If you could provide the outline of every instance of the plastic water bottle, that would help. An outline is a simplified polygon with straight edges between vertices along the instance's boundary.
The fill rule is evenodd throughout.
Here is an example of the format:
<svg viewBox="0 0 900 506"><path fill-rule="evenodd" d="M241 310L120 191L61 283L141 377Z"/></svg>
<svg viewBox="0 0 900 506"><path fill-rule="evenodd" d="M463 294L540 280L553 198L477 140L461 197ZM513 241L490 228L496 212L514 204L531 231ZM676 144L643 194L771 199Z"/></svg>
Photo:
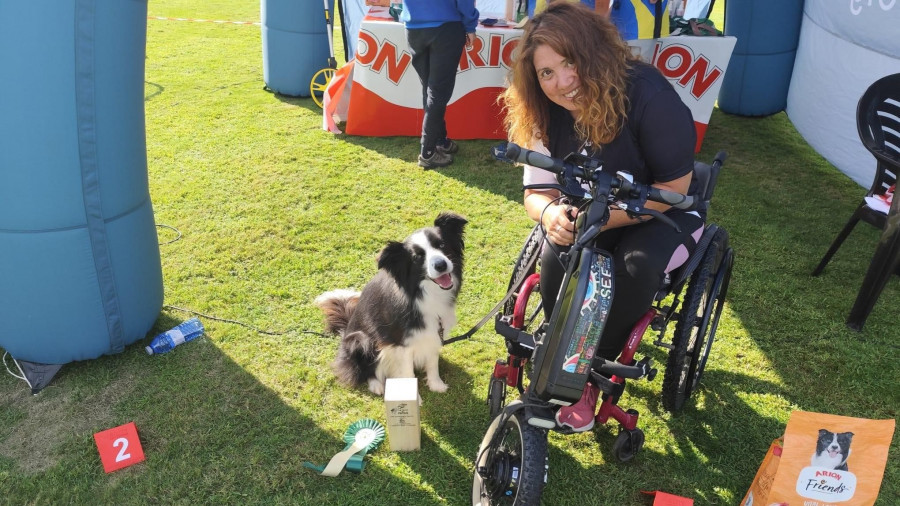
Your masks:
<svg viewBox="0 0 900 506"><path fill-rule="evenodd" d="M170 351L180 344L195 339L204 333L204 327L198 318L192 318L171 329L158 335L153 339L150 345L145 348L146 352L151 355L165 353Z"/></svg>

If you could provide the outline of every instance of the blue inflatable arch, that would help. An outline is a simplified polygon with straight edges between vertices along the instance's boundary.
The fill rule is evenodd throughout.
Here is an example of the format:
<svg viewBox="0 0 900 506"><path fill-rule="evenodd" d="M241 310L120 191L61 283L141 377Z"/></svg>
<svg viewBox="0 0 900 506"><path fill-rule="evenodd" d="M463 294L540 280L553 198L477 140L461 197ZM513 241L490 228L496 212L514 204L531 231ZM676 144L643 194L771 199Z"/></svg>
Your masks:
<svg viewBox="0 0 900 506"><path fill-rule="evenodd" d="M325 5L324 0L261 0L261 31L263 51L263 75L264 81L269 89L282 95L307 97L311 95L310 86L312 78L320 70L327 67L330 54L329 38L333 36L326 28ZM334 26L335 18L334 0L328 0L328 7L331 18L331 26Z"/></svg>
<svg viewBox="0 0 900 506"><path fill-rule="evenodd" d="M5 76L0 82L0 311L0 346L18 361L45 364L61 364L121 352L125 346L146 336L162 307L163 291L158 242L148 187L143 99L147 6L146 0L72 0L48 2L5 0L0 3L0 68Z"/></svg>

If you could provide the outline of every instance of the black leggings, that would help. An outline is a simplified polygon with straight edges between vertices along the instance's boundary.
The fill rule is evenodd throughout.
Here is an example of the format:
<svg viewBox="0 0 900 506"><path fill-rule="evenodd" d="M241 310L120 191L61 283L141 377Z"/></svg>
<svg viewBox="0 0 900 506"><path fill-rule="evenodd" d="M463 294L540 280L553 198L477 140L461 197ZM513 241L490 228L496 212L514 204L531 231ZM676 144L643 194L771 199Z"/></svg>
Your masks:
<svg viewBox="0 0 900 506"><path fill-rule="evenodd" d="M634 325L650 307L666 273L683 264L694 250L703 230L704 222L700 217L680 211L665 213L681 227L681 233L659 220L650 220L644 223L604 231L597 238L595 246L611 253L613 257L615 276L613 300L606 326L597 348L596 355L613 361L622 350ZM545 243L541 259L541 292L546 319L551 316L565 271L557 255L570 248Z"/></svg>

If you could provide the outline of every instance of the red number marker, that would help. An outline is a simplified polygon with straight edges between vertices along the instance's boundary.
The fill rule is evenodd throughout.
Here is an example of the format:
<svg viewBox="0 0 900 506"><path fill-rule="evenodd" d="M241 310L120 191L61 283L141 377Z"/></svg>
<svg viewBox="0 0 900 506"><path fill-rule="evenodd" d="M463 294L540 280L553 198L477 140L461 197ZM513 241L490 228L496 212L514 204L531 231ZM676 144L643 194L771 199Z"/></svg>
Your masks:
<svg viewBox="0 0 900 506"><path fill-rule="evenodd" d="M131 421L130 423L96 433L94 436L105 472L109 473L145 460L144 454L138 436L135 424Z"/></svg>

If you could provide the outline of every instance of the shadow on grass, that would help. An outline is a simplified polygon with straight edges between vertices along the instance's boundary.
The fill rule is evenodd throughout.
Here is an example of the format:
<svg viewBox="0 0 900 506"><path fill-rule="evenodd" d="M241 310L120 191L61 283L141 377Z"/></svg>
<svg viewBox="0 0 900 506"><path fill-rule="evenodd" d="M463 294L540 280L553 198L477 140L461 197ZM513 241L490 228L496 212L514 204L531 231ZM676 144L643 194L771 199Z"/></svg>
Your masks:
<svg viewBox="0 0 900 506"><path fill-rule="evenodd" d="M270 94L275 98L284 103L304 109L311 112L311 113L321 115L322 109L315 103L311 97L307 96L306 97L286 95L273 90L266 85L261 85L262 89Z"/></svg>
<svg viewBox="0 0 900 506"><path fill-rule="evenodd" d="M165 89L164 87L156 83L148 82L150 81L145 81L145 87L153 90L154 91L145 94L144 102L145 102L161 94Z"/></svg>
<svg viewBox="0 0 900 506"><path fill-rule="evenodd" d="M29 449L53 454L53 461L39 469L24 469L19 458L0 455L0 487L10 503L223 504L310 504L371 505L370 498L398 497L401 504L433 504L434 496L397 476L391 469L369 463L361 475L345 472L336 478L321 477L301 466L305 460L322 465L345 446L341 435L322 431L314 420L302 414L316 407L293 407L218 348L208 337L183 344L171 353L148 357L143 350L146 339L126 348L125 353L67 365L51 386L38 396L29 396L24 385L0 385L0 436L5 440L27 433L46 438L46 446ZM104 475L92 436L95 432L134 421L147 460L112 474ZM153 332L171 328L181 321L162 314ZM322 395L307 395L302 397L324 400ZM45 418L44 413L57 414L57 419ZM452 370L449 375L464 383ZM316 387L301 384L300 390Z"/></svg>
<svg viewBox="0 0 900 506"><path fill-rule="evenodd" d="M896 347L896 311L892 310L900 294L900 283L892 276L860 333L849 330L844 324L863 279L878 238L878 230L860 223L837 253L823 274L814 278L811 273L866 191L823 159L802 139L784 113L764 118L749 118L727 115L715 109L703 151L725 148L730 152L709 216L728 230L737 257L727 299L730 310L765 357L765 364L750 364L773 369L781 383L773 394L799 409L855 417L897 419L900 396L889 379L900 375L900 365L887 350ZM743 441L743 448L752 449L753 463L760 462L771 440L782 435L784 418L753 432L756 437ZM719 386L711 387L719 402L738 403L732 392L756 390L753 378L734 373ZM881 497L896 496L899 471L887 469ZM894 438L891 455L900 455L900 443ZM720 326L719 340L732 337ZM716 370L708 381L722 378L724 373ZM728 420L721 420L719 427L728 427ZM783 405L775 411L784 417ZM748 486L752 473L743 480ZM868 161L874 171L874 158Z"/></svg>
<svg viewBox="0 0 900 506"><path fill-rule="evenodd" d="M784 391L776 385L737 373L714 371L706 378L710 386L699 393L703 407L688 406L683 413L673 417L664 412L657 392L644 382L630 382L620 404L626 407L638 397L649 406L639 424L649 435L643 451L632 461L621 463L614 457L611 450L618 434L618 424L613 420L586 433L565 436L552 432L549 436L549 479L543 495L543 504L566 505L583 504L583 498L589 495L593 504L645 504L645 497L635 488L618 485L624 483L634 484L635 477L646 477L642 490L662 490L694 499L704 504L733 504L732 498L741 496L759 464L752 452L736 466L732 453L754 448L756 434L762 432L779 433L780 422L759 412L742 400L741 395L785 395ZM446 394L424 393L423 423L429 427L423 434L421 452L397 453L399 458L425 480L422 486L435 488L451 504L466 504L469 499L473 474L472 461L489 422L488 409L482 396L462 392L460 382L467 375L455 365L442 362L442 367L452 390ZM661 448L652 433L671 433L675 441L674 446ZM696 480L698 474L716 476L716 480ZM698 488L698 482L710 484L708 488ZM460 423L460 418L468 415L467 423ZM515 397L515 391L509 391L510 398Z"/></svg>
<svg viewBox="0 0 900 506"><path fill-rule="evenodd" d="M864 224L857 227L819 278L810 276L813 269L866 191L827 163L800 138L784 114L758 119L729 116L716 112L707 145L723 146L731 151L709 216L729 230L737 258L728 297L729 305L789 385L797 403L809 408L830 409L830 399L806 395L821 388L844 389L850 372L836 363L869 349L874 357L894 340L896 319L890 301L897 300L900 286L895 278L890 280L861 334L848 330L844 325L877 241L877 230ZM823 383L809 381L808 373L814 371L829 372L822 377ZM857 378L879 382L881 375L874 372ZM869 397L863 390L860 399Z"/></svg>

